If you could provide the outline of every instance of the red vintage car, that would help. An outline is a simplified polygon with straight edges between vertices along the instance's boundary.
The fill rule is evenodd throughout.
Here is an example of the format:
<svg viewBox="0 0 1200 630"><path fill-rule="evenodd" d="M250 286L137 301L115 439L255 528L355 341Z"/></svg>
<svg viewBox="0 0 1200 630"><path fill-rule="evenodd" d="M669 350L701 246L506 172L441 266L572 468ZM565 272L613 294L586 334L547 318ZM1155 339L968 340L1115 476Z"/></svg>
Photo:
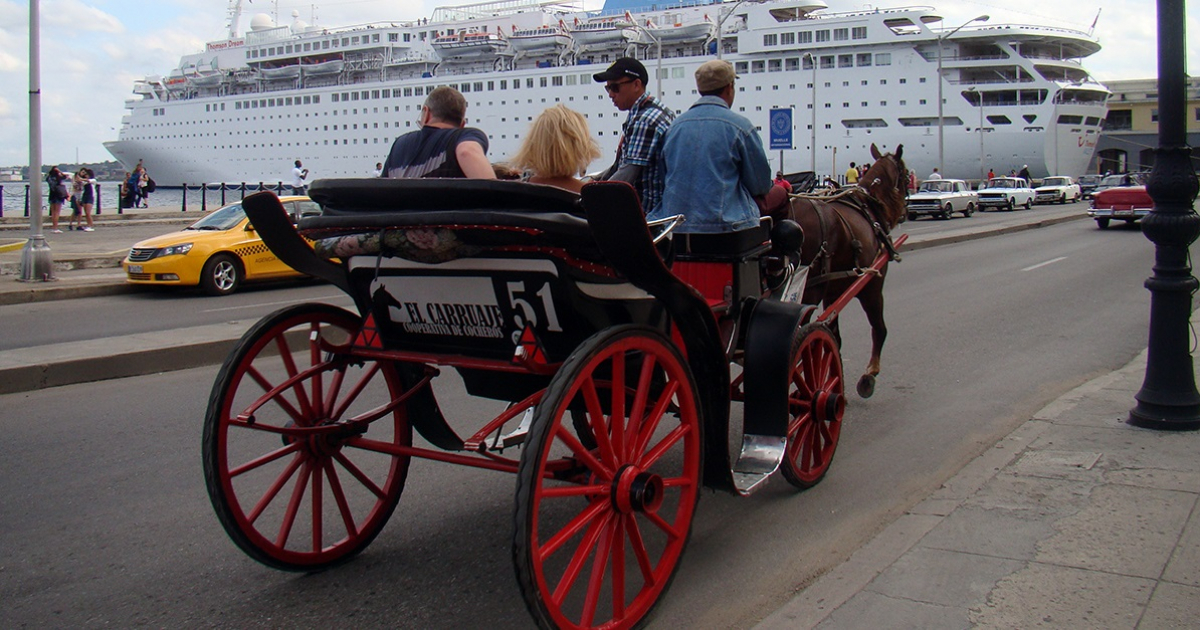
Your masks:
<svg viewBox="0 0 1200 630"><path fill-rule="evenodd" d="M1145 185L1128 185L1110 188L1097 192L1094 196L1087 214L1095 220L1100 229L1106 229L1111 220L1122 220L1128 223L1132 223L1146 216L1153 209L1153 202L1148 193Z"/></svg>

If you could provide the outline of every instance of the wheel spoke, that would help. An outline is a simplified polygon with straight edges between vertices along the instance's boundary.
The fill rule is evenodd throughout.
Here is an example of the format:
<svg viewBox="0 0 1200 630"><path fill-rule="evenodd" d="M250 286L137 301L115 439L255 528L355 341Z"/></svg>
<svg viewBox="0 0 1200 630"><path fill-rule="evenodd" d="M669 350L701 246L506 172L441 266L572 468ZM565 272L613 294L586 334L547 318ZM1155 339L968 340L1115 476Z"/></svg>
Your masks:
<svg viewBox="0 0 1200 630"><path fill-rule="evenodd" d="M658 427L679 387L679 383L673 380L667 384L647 419L649 422L640 428L637 442L630 456L630 460L636 460L640 454L644 452Z"/></svg>
<svg viewBox="0 0 1200 630"><path fill-rule="evenodd" d="M275 450L228 471L231 478L236 477L244 473L258 468L266 464L276 460L290 453L296 452L303 447L303 442L294 442Z"/></svg>
<svg viewBox="0 0 1200 630"><path fill-rule="evenodd" d="M681 424L664 437L657 445L637 461L638 465L643 469L647 469L654 465L668 450L686 436L692 431L692 426Z"/></svg>
<svg viewBox="0 0 1200 630"><path fill-rule="evenodd" d="M326 475L329 481L330 489L338 508L347 532L348 536L352 538L358 535L357 527L347 501L335 468L332 463L332 459L325 459L323 463Z"/></svg>
<svg viewBox="0 0 1200 630"><path fill-rule="evenodd" d="M613 540L613 534L617 525L615 515L611 515L606 520L601 532L593 559L591 574L588 581L581 618L581 626L592 626L607 567Z"/></svg>
<svg viewBox="0 0 1200 630"><path fill-rule="evenodd" d="M298 372L291 350L289 349L285 335L281 334L275 338L275 342L287 374L289 378L295 377ZM295 393L302 413L306 417L312 417L312 408L307 395L301 383L297 382L293 387Z"/></svg>
<svg viewBox="0 0 1200 630"><path fill-rule="evenodd" d="M331 413L338 398L345 376L345 368L335 370L325 396L324 402L322 404L322 413L327 415L325 416L331 419L337 418Z"/></svg>
<svg viewBox="0 0 1200 630"><path fill-rule="evenodd" d="M266 508L274 499L282 488L305 460L304 454L297 454L285 470L277 478L260 499L253 510L247 517L247 521L252 525Z"/></svg>
<svg viewBox="0 0 1200 630"><path fill-rule="evenodd" d="M611 526L611 535L612 541L610 545L612 556L612 596L613 618L620 619L625 615L625 540L624 535L626 515L619 515Z"/></svg>
<svg viewBox="0 0 1200 630"><path fill-rule="evenodd" d="M351 391L347 393L342 402L334 412L330 414L329 419L335 421L341 418L349 406L361 393L373 378L380 368L380 364L375 361L371 366L357 381Z"/></svg>
<svg viewBox="0 0 1200 630"><path fill-rule="evenodd" d="M305 426L306 423L304 415L291 404L281 393L272 399L292 420L298 426ZM245 372L266 392L270 392L275 388L258 369L253 366L249 366Z"/></svg>
<svg viewBox="0 0 1200 630"><path fill-rule="evenodd" d="M611 409L609 425L610 429L613 449L618 458L618 464L623 462L625 439L625 399L626 395L625 376L625 358L626 354L623 350L616 353L609 358L612 367L611 402Z"/></svg>
<svg viewBox="0 0 1200 630"><path fill-rule="evenodd" d="M309 335L309 351L310 365L320 365L322 361L319 339L320 339L320 324L317 322L312 322ZM314 410L318 417L327 411L323 406L323 382L322 373L318 371L312 377L312 395L311 399Z"/></svg>
<svg viewBox="0 0 1200 630"><path fill-rule="evenodd" d="M642 573L643 580L648 587L652 586L656 583L652 565L647 552L635 515L634 514L625 515L625 528L630 541L635 558Z"/></svg>
<svg viewBox="0 0 1200 630"><path fill-rule="evenodd" d="M280 548L286 548L291 529L294 523L308 483L308 479L311 472L311 463L306 459L301 469L293 489L292 495L289 501L286 512L280 525L280 530L274 545Z"/></svg>
<svg viewBox="0 0 1200 630"><path fill-rule="evenodd" d="M594 525L595 519L602 514L607 514L609 505L608 498L592 501L588 507L577 515L543 545L537 549L539 560L543 561L552 555L573 536L586 526Z"/></svg>
<svg viewBox="0 0 1200 630"><path fill-rule="evenodd" d="M323 548L322 539L322 467L318 465L313 467L311 474L312 516L312 533L313 553L318 552Z"/></svg>
<svg viewBox="0 0 1200 630"><path fill-rule="evenodd" d="M341 452L333 453L333 458L337 461L354 477L365 487L380 499L384 499L386 495L375 483Z"/></svg>
<svg viewBox="0 0 1200 630"><path fill-rule="evenodd" d="M584 379L581 390L584 398L588 420L588 424L592 431L602 459L614 471L618 466L618 460L610 440L609 431L605 423L605 416L601 407L593 378L589 377Z"/></svg>
<svg viewBox="0 0 1200 630"><path fill-rule="evenodd" d="M605 481L613 479L614 472L602 463L587 449L562 425L558 424L554 428L554 437L562 441L581 462Z"/></svg>
<svg viewBox="0 0 1200 630"><path fill-rule="evenodd" d="M623 461L633 461L638 453L636 449L640 438L640 426L645 416L645 407L649 393L652 378L656 361L654 355L647 353L643 358L639 374L638 383L632 406L629 411L628 433L630 437L628 441L631 446L623 455Z"/></svg>
<svg viewBox="0 0 1200 630"><path fill-rule="evenodd" d="M602 518L592 521L574 553L551 598L556 606L560 606L563 600L574 585L580 574L587 559L609 520L611 513L606 511Z"/></svg>
<svg viewBox="0 0 1200 630"><path fill-rule="evenodd" d="M608 495L611 489L611 485L570 485L545 488L541 490L543 497L548 498L553 498Z"/></svg>
<svg viewBox="0 0 1200 630"><path fill-rule="evenodd" d="M668 535L672 542L680 537L679 533L674 527L668 523L660 516L656 513L650 512L645 512L644 514L648 520Z"/></svg>

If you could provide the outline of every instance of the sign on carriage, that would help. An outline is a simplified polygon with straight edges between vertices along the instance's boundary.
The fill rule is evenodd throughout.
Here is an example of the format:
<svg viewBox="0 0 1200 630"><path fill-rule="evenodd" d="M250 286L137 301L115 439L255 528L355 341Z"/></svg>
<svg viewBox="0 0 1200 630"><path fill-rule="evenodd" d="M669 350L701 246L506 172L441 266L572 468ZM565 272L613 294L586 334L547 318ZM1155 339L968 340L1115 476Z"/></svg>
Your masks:
<svg viewBox="0 0 1200 630"><path fill-rule="evenodd" d="M769 146L770 150L781 149L793 149L792 123L793 113L792 108L774 108L770 110L769 123Z"/></svg>

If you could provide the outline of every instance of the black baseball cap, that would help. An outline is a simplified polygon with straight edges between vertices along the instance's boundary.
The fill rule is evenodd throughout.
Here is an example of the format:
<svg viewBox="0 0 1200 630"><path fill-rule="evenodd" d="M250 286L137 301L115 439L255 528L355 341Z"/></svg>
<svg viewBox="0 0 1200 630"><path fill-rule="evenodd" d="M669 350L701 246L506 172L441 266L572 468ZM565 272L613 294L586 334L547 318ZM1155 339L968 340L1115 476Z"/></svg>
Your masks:
<svg viewBox="0 0 1200 630"><path fill-rule="evenodd" d="M593 77L596 82L604 82L624 78L633 78L640 79L644 85L648 84L648 73L644 65L639 61L633 58L627 57L618 58L605 72L593 74Z"/></svg>

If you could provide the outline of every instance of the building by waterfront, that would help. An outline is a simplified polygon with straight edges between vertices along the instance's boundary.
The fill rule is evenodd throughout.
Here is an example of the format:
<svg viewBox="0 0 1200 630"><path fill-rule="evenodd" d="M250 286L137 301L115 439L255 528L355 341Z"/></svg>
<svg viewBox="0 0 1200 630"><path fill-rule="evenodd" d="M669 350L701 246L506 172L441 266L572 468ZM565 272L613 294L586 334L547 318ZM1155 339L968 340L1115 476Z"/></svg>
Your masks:
<svg viewBox="0 0 1200 630"><path fill-rule="evenodd" d="M1113 94L1108 103L1108 113L1088 173L1148 171L1153 168L1155 156L1154 151L1158 146L1158 93L1157 78L1106 81L1105 84ZM1187 81L1187 143L1192 149L1193 168L1200 173L1200 77L1189 77Z"/></svg>

